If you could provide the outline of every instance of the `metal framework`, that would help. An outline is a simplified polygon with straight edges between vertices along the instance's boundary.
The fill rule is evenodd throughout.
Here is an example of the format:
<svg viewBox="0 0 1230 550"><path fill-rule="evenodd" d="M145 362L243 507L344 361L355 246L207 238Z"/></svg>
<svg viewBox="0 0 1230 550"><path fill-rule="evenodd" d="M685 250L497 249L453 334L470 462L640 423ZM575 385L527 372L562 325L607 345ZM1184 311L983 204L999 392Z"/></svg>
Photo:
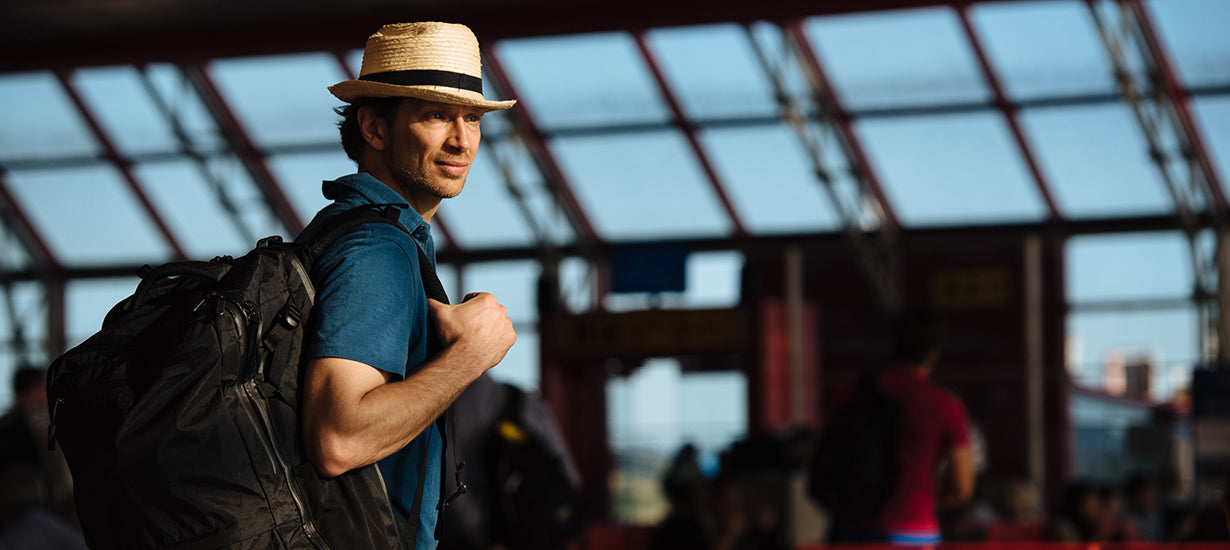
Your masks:
<svg viewBox="0 0 1230 550"><path fill-rule="evenodd" d="M1174 202L1181 226L1187 238L1193 271L1193 297L1199 314L1201 330L1197 334L1199 349L1209 358L1226 360L1230 348L1222 344L1226 329L1218 304L1224 300L1223 285L1219 284L1221 242L1227 238L1230 208L1202 137L1188 106L1189 98L1158 38L1148 14L1139 0L1086 1L1113 66L1120 92L1131 108L1149 147L1149 153ZM1208 246L1201 242L1202 233L1210 227L1215 233L1216 244ZM1201 223L1203 215L1211 219L1211 224Z"/></svg>
<svg viewBox="0 0 1230 550"><path fill-rule="evenodd" d="M1120 85L1120 93L1016 100L1010 99L969 15L970 5L1010 0L953 1L929 0L844 0L819 4L800 0L774 0L753 3L719 0L707 10L686 9L669 4L631 0L634 5L653 9L629 9L627 2L595 2L583 18L572 17L556 5L522 4L495 8L466 21L483 38L485 67L491 84L505 97L522 97L498 55L500 39L534 35L630 29L641 57L671 117L667 123L543 130L525 99L507 115L512 131L491 141L507 192L534 235L533 248L460 250L461 244L442 217L434 222L451 246L441 250L441 259L461 264L508 258L536 259L550 270L563 256L581 256L594 265L594 289L599 305L605 289L601 258L607 246L551 150L551 139L571 136L651 131L673 126L682 134L731 226L730 237L678 241L699 250L738 250L750 255L779 249L788 242L809 246L846 246L855 255L886 310L900 307L900 250L911 242L938 236L955 239L959 228L922 230L904 227L861 143L855 120L993 111L1000 112L1047 211L1046 223L979 229L990 235L1037 231L1062 236L1092 231L1179 228L1188 234L1195 271L1194 294L1204 326L1218 336L1225 332L1214 296L1220 296L1216 248L1201 245L1201 236L1213 229L1222 241L1230 208L1188 103L1193 95L1230 95L1230 86L1184 89L1140 0L1086 0L1104 40ZM346 75L355 75L344 55L354 38L403 13L340 8L329 17L272 28L238 16L223 25L191 25L171 31L153 30L138 41L119 30L110 34L54 40L17 29L0 42L0 72L50 68L103 152L99 157L20 160L0 166L0 214L31 260L31 268L0 273L0 283L44 279L60 286L48 293L52 341L63 341L63 280L128 275L133 265L66 269L8 189L4 169L107 164L116 168L176 259L188 255L132 170L137 163L166 158L166 153L123 156L73 84L73 71L78 67L117 62L136 66L149 97L169 124L183 154L194 162L232 223L248 241L253 236L233 199L208 167L213 156L233 154L251 176L275 219L293 235L305 225L267 164L267 157L292 150L332 150L335 143L265 149L257 145L215 84L207 67L210 59L236 55L331 51ZM816 15L917 7L948 7L957 17L991 96L991 101L853 110L842 104L804 28L803 18ZM1066 219L1018 119L1021 110L1035 107L1099 104L1125 100L1131 105L1152 148L1151 152L1180 216L1081 221ZM750 232L701 138L705 129L775 124L789 122L807 153L817 180L841 220L842 231L835 235L757 236ZM717 22L742 23L778 98L779 116L708 120L689 117L646 38L646 28ZM154 88L145 66L155 61L172 61L204 104L226 141L227 152L205 152L194 145L178 119L175 107ZM510 165L519 154L532 159L544 187L575 237L574 243L559 243L535 215ZM751 25L773 20L783 40L777 57L751 33ZM801 73L810 90L801 98L786 89L785 71ZM844 168L855 183L853 191L840 189L835 164ZM1200 342L1212 355L1225 356L1223 337ZM235 33L226 41L209 40L222 29ZM1119 21L1108 22L1106 4L1113 4ZM72 48L85 42L106 45L98 48ZM329 28L329 32L304 33L309 28ZM148 48L149 40L162 40L158 49Z"/></svg>

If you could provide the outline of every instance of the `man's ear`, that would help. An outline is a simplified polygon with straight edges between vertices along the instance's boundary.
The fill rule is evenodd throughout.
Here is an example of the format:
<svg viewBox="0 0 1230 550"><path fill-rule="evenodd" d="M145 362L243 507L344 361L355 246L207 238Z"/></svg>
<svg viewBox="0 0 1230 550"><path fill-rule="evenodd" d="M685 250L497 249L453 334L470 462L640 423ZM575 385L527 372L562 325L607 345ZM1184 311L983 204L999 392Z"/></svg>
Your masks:
<svg viewBox="0 0 1230 550"><path fill-rule="evenodd" d="M387 139L388 125L386 120L376 114L374 109L367 107L362 107L358 110L357 117L358 124L361 134L364 139L372 149L380 151L384 150L387 143Z"/></svg>

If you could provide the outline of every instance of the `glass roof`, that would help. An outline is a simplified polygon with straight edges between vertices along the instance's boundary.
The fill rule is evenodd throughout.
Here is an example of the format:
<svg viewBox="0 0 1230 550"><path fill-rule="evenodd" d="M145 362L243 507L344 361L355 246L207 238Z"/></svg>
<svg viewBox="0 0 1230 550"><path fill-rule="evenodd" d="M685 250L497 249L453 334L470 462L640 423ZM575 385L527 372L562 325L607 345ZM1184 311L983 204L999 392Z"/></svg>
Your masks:
<svg viewBox="0 0 1230 550"><path fill-rule="evenodd" d="M964 12L973 33L967 34L961 11L946 7L805 18L797 30L810 46L815 66L788 46L796 36L770 23L706 25L501 40L485 43L487 78L493 93L516 95L520 111L488 113L483 122L483 146L464 193L441 207L437 246L534 258L542 238L555 245L571 245L590 228L604 244L679 239L721 239L841 232L846 222L833 199L856 210L857 223L875 223L867 197L881 190L902 229L1051 221L1046 191L1053 196L1058 221L1167 215L1176 211L1135 115L1116 87L1110 58L1086 2L1075 0L975 3ZM277 214L280 199L304 222L325 203L320 183L355 170L337 144L335 100L325 87L358 72L361 51L215 59L201 65L110 66L0 74L0 184L60 265L84 271L166 261L179 249L192 258L241 253L257 238L293 231L291 220ZM1230 180L1230 45L1221 26L1230 16L1230 3L1219 0L1150 0L1145 10L1191 100L1187 103L1219 182ZM1125 296L1190 293L1190 268L1181 234L1136 234L1103 246L1096 236L1070 245L1072 298L1100 300ZM498 284L506 275L513 291L533 296L534 262L467 265L445 285ZM689 274L690 285L722 280L706 303L729 303L737 289L739 254L716 251ZM77 303L112 303L122 284L70 283L70 318L106 309ZM1174 268L1165 280L1136 279L1119 248L1137 246ZM570 258L564 262L568 304L593 305L582 266ZM1 255L10 269L34 262L18 244L19 220L8 219ZM832 86L834 111L822 113L808 76L820 76ZM206 97L212 85L239 125L235 135ZM798 128L789 124L781 99L799 108ZM1123 286L1098 286L1112 272ZM856 176L862 170L871 175L872 189ZM73 338L91 330L72 323ZM997 103L995 78L1006 96Z"/></svg>

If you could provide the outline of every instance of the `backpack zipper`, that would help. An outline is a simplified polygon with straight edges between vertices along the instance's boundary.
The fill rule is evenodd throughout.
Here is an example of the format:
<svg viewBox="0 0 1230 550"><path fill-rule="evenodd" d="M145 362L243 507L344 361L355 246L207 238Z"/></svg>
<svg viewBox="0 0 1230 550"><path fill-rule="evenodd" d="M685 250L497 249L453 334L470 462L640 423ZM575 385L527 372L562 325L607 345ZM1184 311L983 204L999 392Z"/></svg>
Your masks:
<svg viewBox="0 0 1230 550"><path fill-rule="evenodd" d="M283 476L301 519L301 526L306 537L313 546L322 550L331 550L330 546L320 535L311 519L303 496L299 487L294 481L290 466L284 458L275 443L270 415L264 399L260 394L260 379L253 378L239 385L236 389L242 402L248 405L247 412L260 427L263 437L259 437L262 448L270 458L271 466ZM232 317L240 331L240 341L247 342L246 323L250 316L246 307L237 301L219 296L220 307ZM260 353L260 348L249 346L248 352Z"/></svg>

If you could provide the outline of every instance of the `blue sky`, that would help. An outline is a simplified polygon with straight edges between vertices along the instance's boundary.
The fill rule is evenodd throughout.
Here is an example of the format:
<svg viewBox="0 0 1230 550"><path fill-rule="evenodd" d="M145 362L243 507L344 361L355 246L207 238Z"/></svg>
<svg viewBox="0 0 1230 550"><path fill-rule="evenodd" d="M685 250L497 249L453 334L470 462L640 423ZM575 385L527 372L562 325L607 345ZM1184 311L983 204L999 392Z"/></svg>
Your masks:
<svg viewBox="0 0 1230 550"><path fill-rule="evenodd" d="M517 85L522 103L555 138L551 147L600 234L610 240L729 235L733 229L682 134L668 128L644 129L671 118L630 34L604 34L503 41L494 49ZM836 230L840 220L812 174L803 148L786 124L718 124L774 116L773 93L749 40L780 58L781 40L772 26L757 24L751 37L737 24L654 30L645 35L689 116L713 122L700 136L748 229L755 235ZM0 74L0 157L8 184L61 259L73 266L162 261L168 250L113 169L97 158L99 148L48 73ZM866 116L854 126L905 226L1043 220L1046 209L998 111L974 110L955 115ZM254 238L285 231L259 205L252 182L234 156L211 155L203 168L178 152L173 132L131 66L79 70L72 80L123 153L137 159L134 172L192 257L243 252ZM847 109L865 114L885 107L984 104L991 96L953 10L929 9L809 19L804 27ZM324 87L345 77L332 55L316 53L268 58L218 60L208 70L256 142L270 150L269 165L304 218L323 205L318 183L354 169L335 143L333 99ZM1064 214L1072 218L1165 213L1173 209L1130 110L1121 103L1022 110L1019 120ZM1063 0L974 6L970 16L1012 100L1022 101L1115 91L1104 50L1083 1ZM690 435L721 442L741 430L741 381L732 376L679 376L671 361L660 361L610 388L616 441L661 439L667 447ZM517 142L498 139L508 122L495 113L484 120L485 145L465 193L441 209L460 245L469 249L528 245L535 237L508 195L508 184L524 192L528 208L557 244L575 238ZM1181 233L1079 237L1068 244L1069 301L1189 296L1191 272ZM1166 369L1166 389L1181 383L1182 373L1198 356L1195 311L1181 308L1129 314L1075 313L1068 320L1075 372L1082 381L1097 382L1097 365L1113 350L1151 353ZM1146 3L1185 84L1193 87L1230 85L1230 44L1222 27L1230 18L1230 3L1217 0L1156 0ZM487 289L502 297L522 336L497 376L528 386L536 385L537 336L533 333L535 264L503 261L441 272L452 296ZM677 303L697 307L730 305L737 299L740 258L732 253L695 254L689 261L689 290ZM220 148L222 139L175 68L156 64L148 72L152 87L176 114L195 147L206 152ZM134 288L134 279L76 282L68 288L69 340L78 341L95 330L107 308ZM1230 95L1201 95L1191 102L1224 182L1230 180ZM13 306L31 339L45 335L39 295L31 285L16 286ZM565 284L575 305L585 305L586 269L572 260L565 264ZM843 190L852 184L832 142L821 148ZM243 229L237 228L218 200L218 187L232 197ZM11 236L6 238L5 265L23 265ZM801 78L787 71L787 87L798 94ZM591 130L615 124L628 130L604 135ZM11 320L0 317L0 334L8 334ZM505 182L499 160L514 178ZM8 352L0 372L14 364ZM348 59L357 70L359 52Z"/></svg>

